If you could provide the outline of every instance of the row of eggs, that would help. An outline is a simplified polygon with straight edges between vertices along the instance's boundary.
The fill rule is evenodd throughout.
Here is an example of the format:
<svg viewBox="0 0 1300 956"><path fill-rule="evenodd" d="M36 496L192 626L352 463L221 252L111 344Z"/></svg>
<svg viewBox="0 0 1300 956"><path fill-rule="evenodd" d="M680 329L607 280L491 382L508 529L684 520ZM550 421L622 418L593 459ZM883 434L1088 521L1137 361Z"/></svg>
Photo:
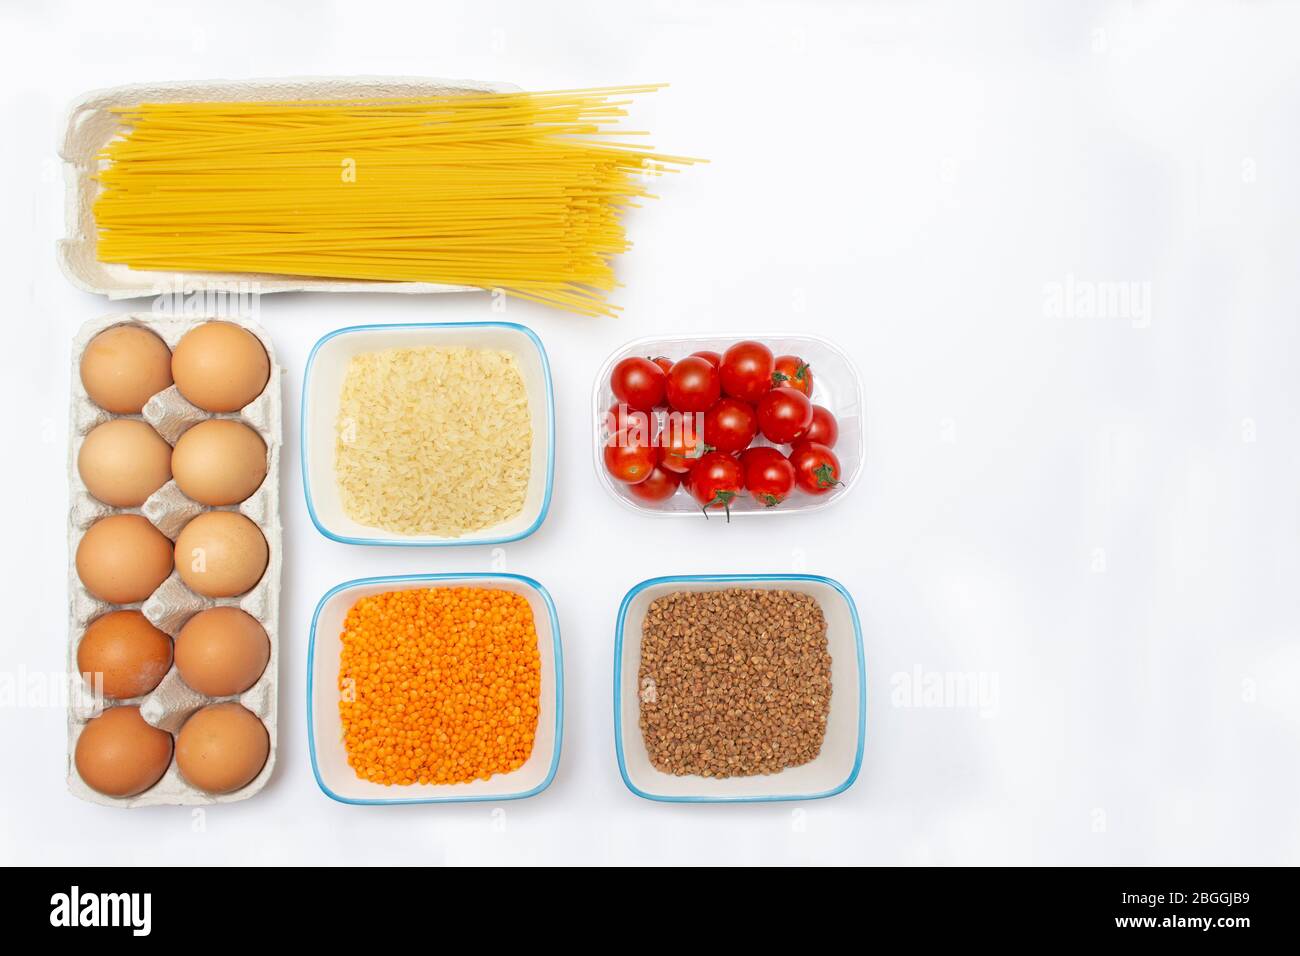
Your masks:
<svg viewBox="0 0 1300 956"><path fill-rule="evenodd" d="M86 488L99 501L117 508L136 508L173 477L182 492L197 503L213 506L234 505L246 500L261 484L267 473L267 449L261 437L245 424L227 419L208 419L189 427L172 447L145 421L123 417L100 424L88 433L78 454L77 467Z"/></svg>
<svg viewBox="0 0 1300 956"><path fill-rule="evenodd" d="M74 759L80 778L100 793L121 798L133 796L153 787L167 771L174 751L180 774L189 784L211 794L228 793L248 785L262 769L269 754L269 735L263 723L251 712L236 702L221 702L202 707L187 719L174 741L171 734L146 722L136 706L122 705L109 709L86 724L76 744Z"/></svg>
<svg viewBox="0 0 1300 956"><path fill-rule="evenodd" d="M90 526L76 548L75 565L81 582L94 597L111 604L126 605L145 601L170 575L174 567L183 582L195 593L210 598L234 597L248 592L261 578L268 564L269 552L267 541L258 526L244 515L229 511L208 511L194 517L183 527L174 544L145 517L133 514L120 514L103 517Z"/></svg>
<svg viewBox="0 0 1300 956"><path fill-rule="evenodd" d="M269 378L270 363L264 347L251 332L234 323L213 321L195 327L181 339L173 353L156 334L138 325L116 325L96 335L85 349L80 364L80 378L91 401L107 411L117 414L139 414L152 396L175 384L183 397L198 408L215 413L237 412L261 394Z"/></svg>

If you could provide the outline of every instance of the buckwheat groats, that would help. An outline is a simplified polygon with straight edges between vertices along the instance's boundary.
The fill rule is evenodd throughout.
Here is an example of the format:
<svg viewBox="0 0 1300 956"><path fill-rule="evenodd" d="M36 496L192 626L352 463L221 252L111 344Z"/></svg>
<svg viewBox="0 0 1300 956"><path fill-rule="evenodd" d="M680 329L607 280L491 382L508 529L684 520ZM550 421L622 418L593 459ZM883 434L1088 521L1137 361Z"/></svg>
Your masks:
<svg viewBox="0 0 1300 956"><path fill-rule="evenodd" d="M676 775L726 777L776 773L816 759L824 738L831 696L831 665L824 614L813 596L783 590L734 588L726 590L670 593L650 603L643 626L639 675L640 725L651 762L658 770Z"/></svg>

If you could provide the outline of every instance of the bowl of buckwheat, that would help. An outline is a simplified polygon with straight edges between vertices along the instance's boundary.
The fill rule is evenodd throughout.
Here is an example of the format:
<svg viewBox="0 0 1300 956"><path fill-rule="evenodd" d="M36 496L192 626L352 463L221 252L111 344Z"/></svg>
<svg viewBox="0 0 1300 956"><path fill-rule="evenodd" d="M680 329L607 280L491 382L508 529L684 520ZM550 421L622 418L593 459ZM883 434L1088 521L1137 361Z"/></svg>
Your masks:
<svg viewBox="0 0 1300 956"><path fill-rule="evenodd" d="M852 596L838 581L815 575L696 575L653 578L634 586L623 599L616 624L614 702L616 754L622 778L632 794L651 800L682 803L792 801L826 798L847 790L858 777L865 747L866 711L865 661L861 626Z"/></svg>

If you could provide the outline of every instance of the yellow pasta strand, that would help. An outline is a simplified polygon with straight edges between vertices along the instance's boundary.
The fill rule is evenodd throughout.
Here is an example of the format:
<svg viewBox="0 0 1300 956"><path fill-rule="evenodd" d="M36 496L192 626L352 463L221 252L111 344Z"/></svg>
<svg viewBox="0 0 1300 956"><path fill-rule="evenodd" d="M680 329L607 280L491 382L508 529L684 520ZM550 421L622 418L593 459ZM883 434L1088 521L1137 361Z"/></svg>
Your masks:
<svg viewBox="0 0 1300 956"><path fill-rule="evenodd" d="M501 290L513 296L592 316L616 314L605 295L617 287L611 258L629 249L621 214L652 197L642 181L703 160L660 153L621 139L648 134L614 128L634 95L656 91L662 84L577 90L428 97L275 101L147 103L113 110L120 123L118 135L100 152L99 191L94 207L100 261L146 270L236 273L459 285Z"/></svg>

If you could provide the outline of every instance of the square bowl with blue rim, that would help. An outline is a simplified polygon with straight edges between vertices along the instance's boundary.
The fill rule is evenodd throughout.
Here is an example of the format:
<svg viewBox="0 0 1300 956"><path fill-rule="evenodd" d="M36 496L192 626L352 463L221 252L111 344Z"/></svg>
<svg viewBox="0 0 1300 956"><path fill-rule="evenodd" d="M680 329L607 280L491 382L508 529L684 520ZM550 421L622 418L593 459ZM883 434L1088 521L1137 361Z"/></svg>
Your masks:
<svg viewBox="0 0 1300 956"><path fill-rule="evenodd" d="M854 601L842 584L830 578L803 574L672 575L648 580L633 587L623 599L616 623L613 697L616 757L624 783L635 795L655 801L681 803L731 803L810 800L831 797L851 787L859 774L864 754L866 731L866 670L861 626ZM830 710L821 751L813 761L772 774L719 778L670 774L653 767L639 725L640 714L639 677L642 629L650 604L658 597L678 591L717 591L731 588L786 590L811 595L819 604L826 619L828 647L832 661Z"/></svg>
<svg viewBox="0 0 1300 956"><path fill-rule="evenodd" d="M374 577L343 582L328 591L317 605L311 624L307 663L307 724L312 768L319 787L327 796L341 803L359 805L383 805L514 800L534 796L550 786L558 767L562 746L564 699L563 662L558 615L550 595L539 582L523 576L505 573L446 573ZM532 752L520 769L467 783L386 786L359 778L348 764L339 711L338 683L342 628L348 611L360 598L392 591L438 587L475 587L507 590L524 596L529 601L538 638L541 681L538 724Z"/></svg>
<svg viewBox="0 0 1300 956"><path fill-rule="evenodd" d="M546 351L537 335L522 324L485 322L362 325L338 329L322 337L312 349L305 368L300 415L300 455L306 504L312 521L322 534L338 542L362 545L433 546L496 545L521 539L535 532L546 517L552 495L554 472L554 404L552 379ZM415 536L363 525L348 516L343 507L335 475L335 453L341 392L349 362L354 355L387 349L422 347L501 349L514 355L526 387L532 426L531 469L522 510L507 521L456 537Z"/></svg>

